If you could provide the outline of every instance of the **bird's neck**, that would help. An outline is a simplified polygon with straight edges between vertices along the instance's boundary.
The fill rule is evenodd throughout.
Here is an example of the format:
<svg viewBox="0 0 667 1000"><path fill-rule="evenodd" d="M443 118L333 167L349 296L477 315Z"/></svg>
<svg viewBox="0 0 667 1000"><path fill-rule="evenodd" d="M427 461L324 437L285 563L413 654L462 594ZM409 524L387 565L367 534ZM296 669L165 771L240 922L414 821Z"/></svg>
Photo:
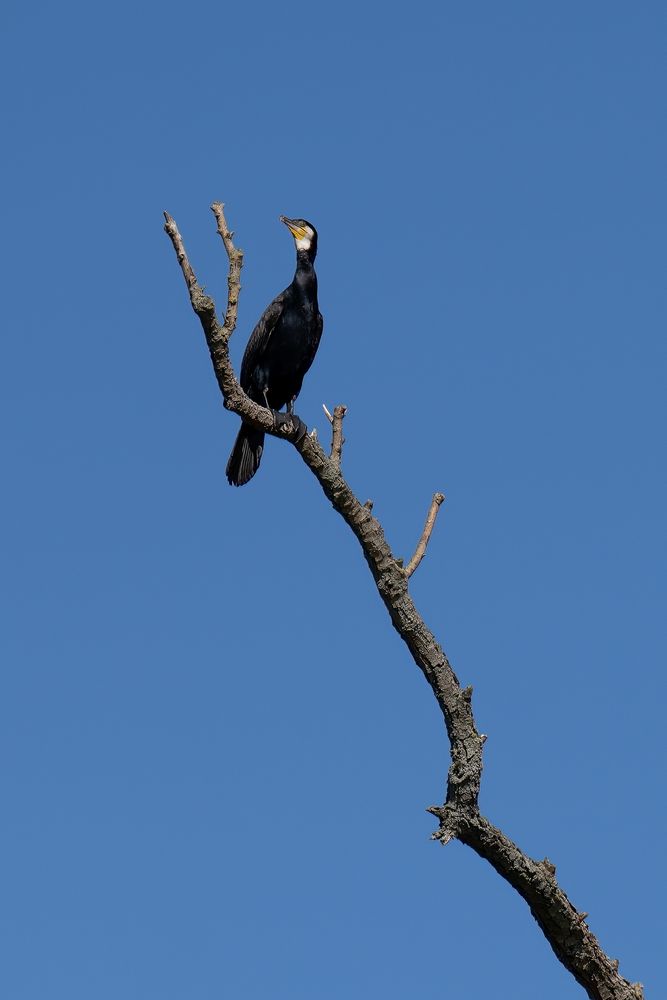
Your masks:
<svg viewBox="0 0 667 1000"><path fill-rule="evenodd" d="M312 256L310 250L302 249L297 249L297 273L299 270L310 271L314 271L314 256Z"/></svg>
<svg viewBox="0 0 667 1000"><path fill-rule="evenodd" d="M307 250L297 250L297 265L295 275L295 282L305 293L310 294L316 293L317 285L317 279L314 267L314 263Z"/></svg>

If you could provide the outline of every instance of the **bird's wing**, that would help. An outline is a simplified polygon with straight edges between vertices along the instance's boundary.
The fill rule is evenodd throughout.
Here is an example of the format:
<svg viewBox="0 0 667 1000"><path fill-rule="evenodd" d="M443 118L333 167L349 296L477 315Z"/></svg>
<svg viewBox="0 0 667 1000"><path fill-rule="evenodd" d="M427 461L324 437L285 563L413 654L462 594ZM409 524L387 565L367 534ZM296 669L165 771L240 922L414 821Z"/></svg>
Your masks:
<svg viewBox="0 0 667 1000"><path fill-rule="evenodd" d="M307 363L305 367L306 372L309 369L313 362L318 349L323 329L323 316L318 312L315 329L313 337L309 343L308 348Z"/></svg>
<svg viewBox="0 0 667 1000"><path fill-rule="evenodd" d="M271 334L277 323L283 311L284 305L284 291L272 301L261 316L249 338L242 360L240 376L241 387L246 391L250 388L250 380L256 366L261 359L267 347Z"/></svg>

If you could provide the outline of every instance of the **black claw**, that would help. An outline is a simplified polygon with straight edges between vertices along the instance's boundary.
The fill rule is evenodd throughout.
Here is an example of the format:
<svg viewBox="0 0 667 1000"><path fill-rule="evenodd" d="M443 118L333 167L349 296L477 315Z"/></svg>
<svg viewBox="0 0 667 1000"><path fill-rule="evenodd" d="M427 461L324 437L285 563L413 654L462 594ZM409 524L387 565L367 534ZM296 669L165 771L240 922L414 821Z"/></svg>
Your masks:
<svg viewBox="0 0 667 1000"><path fill-rule="evenodd" d="M273 411L274 426L276 430L284 429L295 443L299 442L307 433L307 426L298 416L293 413L281 413L275 410Z"/></svg>
<svg viewBox="0 0 667 1000"><path fill-rule="evenodd" d="M305 423L297 416L293 414L292 418L296 423L296 432L294 440L296 444L301 441L305 437L307 433L307 427Z"/></svg>

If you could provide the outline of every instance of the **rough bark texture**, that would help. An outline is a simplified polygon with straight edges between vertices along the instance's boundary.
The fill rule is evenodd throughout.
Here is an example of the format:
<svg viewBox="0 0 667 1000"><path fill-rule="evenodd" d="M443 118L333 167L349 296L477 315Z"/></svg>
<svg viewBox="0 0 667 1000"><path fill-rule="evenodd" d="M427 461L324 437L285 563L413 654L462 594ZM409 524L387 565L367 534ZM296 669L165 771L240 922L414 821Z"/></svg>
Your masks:
<svg viewBox="0 0 667 1000"><path fill-rule="evenodd" d="M439 828L432 836L444 844L456 837L489 863L524 898L556 956L594 1000L643 1000L641 984L632 984L620 975L617 961L607 957L586 922L586 914L578 912L556 881L554 866L548 860L534 861L480 814L478 806L485 736L477 731L471 707L472 687L462 688L446 656L415 607L408 590L408 579L422 560L443 496L436 493L415 554L405 570L392 552L379 522L372 514L372 502L360 503L341 473L343 407L336 407L332 419L333 442L330 456L324 452L314 433L308 434L300 418L275 414L251 401L239 386L229 358L228 341L235 328L243 253L235 248L220 202L211 206L229 261L229 298L223 324L218 321L214 302L198 284L175 221L165 212L166 227L187 285L192 307L201 321L225 407L266 433L289 440L317 479L326 497L355 534L394 626L429 685L442 712L450 744L451 761L448 773L445 804L428 809L439 820Z"/></svg>

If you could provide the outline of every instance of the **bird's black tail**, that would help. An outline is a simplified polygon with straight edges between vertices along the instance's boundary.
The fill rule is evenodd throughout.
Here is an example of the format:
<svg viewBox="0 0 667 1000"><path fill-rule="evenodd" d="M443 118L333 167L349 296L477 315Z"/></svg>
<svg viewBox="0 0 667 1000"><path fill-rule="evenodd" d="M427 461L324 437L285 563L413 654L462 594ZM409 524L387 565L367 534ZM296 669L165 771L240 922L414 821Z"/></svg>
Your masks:
<svg viewBox="0 0 667 1000"><path fill-rule="evenodd" d="M264 444L265 433L242 422L241 427L228 461L226 469L226 475L230 485L241 486L248 482L255 474L259 467Z"/></svg>

